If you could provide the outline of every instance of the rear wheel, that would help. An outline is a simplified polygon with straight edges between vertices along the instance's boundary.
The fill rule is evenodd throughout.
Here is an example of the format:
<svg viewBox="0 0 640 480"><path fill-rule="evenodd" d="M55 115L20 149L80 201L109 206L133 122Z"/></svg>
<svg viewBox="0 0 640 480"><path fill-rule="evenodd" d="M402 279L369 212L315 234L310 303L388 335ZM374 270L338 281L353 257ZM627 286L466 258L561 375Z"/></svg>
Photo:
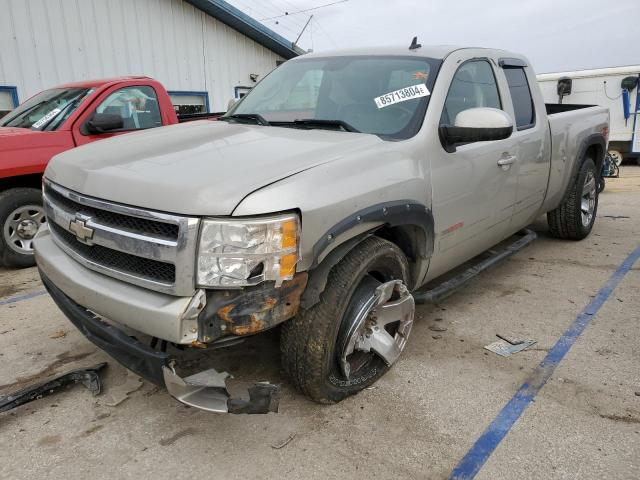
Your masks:
<svg viewBox="0 0 640 480"><path fill-rule="evenodd" d="M590 233L596 218L598 202L598 183L600 175L596 171L594 161L590 158L586 158L582 164L580 170L563 203L557 208L547 213L547 219L550 233L557 238L579 240L583 239Z"/></svg>
<svg viewBox="0 0 640 480"><path fill-rule="evenodd" d="M393 243L374 237L364 240L332 269L320 302L299 314L283 326L281 341L282 364L286 375L299 390L318 403L334 403L371 385L386 372L401 354L411 330L415 308L413 298L406 287L409 269L405 256Z"/></svg>
<svg viewBox="0 0 640 480"><path fill-rule="evenodd" d="M35 265L35 259L33 247L33 240L40 226L46 221L42 204L42 195L39 190L30 188L13 188L0 193L0 223L2 227L2 234L0 238L0 265L7 267L27 267Z"/></svg>

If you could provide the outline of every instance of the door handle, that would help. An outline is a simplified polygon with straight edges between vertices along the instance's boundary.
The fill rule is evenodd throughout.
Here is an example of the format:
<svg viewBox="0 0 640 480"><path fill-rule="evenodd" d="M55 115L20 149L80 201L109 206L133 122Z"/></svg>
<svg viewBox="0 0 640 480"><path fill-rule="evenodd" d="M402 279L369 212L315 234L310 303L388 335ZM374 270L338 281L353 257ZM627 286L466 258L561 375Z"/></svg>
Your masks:
<svg viewBox="0 0 640 480"><path fill-rule="evenodd" d="M509 168L509 166L515 162L517 158L515 155L510 155L506 154L508 155L504 155L497 161L497 165L505 169Z"/></svg>

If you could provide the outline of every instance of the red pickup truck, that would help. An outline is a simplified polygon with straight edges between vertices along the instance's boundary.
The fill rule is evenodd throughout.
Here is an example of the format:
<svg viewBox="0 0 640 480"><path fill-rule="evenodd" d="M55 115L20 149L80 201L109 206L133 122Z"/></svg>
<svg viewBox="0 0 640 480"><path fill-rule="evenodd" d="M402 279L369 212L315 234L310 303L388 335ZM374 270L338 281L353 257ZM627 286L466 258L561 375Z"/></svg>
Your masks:
<svg viewBox="0 0 640 480"><path fill-rule="evenodd" d="M65 84L42 92L32 97L0 120L0 229L0 264L7 267L24 267L34 265L32 240L41 223L45 222L41 193L41 177L49 160L56 154L90 142L129 132L206 118L213 119L221 114L194 114L177 116L167 92L159 82L147 77L121 77L117 78Z"/></svg>

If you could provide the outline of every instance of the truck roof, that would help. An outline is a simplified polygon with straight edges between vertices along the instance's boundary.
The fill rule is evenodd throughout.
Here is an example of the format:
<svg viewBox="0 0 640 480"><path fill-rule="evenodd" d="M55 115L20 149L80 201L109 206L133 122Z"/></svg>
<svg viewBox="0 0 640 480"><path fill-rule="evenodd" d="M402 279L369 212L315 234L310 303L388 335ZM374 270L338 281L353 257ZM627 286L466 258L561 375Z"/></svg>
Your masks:
<svg viewBox="0 0 640 480"><path fill-rule="evenodd" d="M59 85L52 88L77 88L88 87L93 88L103 86L109 84L130 80L147 79L151 80L150 77L142 76L123 76L117 77L103 79L85 80L76 82L72 82Z"/></svg>
<svg viewBox="0 0 640 480"><path fill-rule="evenodd" d="M413 50L409 50L408 45L403 46L389 47L366 47L336 50L321 52L308 53L297 58L325 57L336 56L359 56L364 55L379 56L383 55L396 56L400 56L415 55L421 57L440 59L447 57L452 52L463 49L477 49L490 50L493 52L499 52L510 57L521 58L521 55L497 49L488 49L481 47L465 47L453 45L425 45Z"/></svg>

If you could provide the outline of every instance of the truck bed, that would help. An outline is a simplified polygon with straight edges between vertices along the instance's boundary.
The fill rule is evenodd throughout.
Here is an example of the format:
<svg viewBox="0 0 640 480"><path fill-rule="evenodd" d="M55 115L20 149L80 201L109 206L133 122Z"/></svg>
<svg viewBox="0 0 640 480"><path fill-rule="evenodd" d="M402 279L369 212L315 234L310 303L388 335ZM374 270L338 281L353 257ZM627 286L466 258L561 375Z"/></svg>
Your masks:
<svg viewBox="0 0 640 480"><path fill-rule="evenodd" d="M583 151L583 145L589 144L589 139L595 136L606 136L609 123L609 111L607 107L585 105L555 104L546 104L551 137L551 169L547 194L543 208L545 212L555 208L562 200L574 172L565 167L567 159L579 158ZM593 158L597 167L602 158Z"/></svg>
<svg viewBox="0 0 640 480"><path fill-rule="evenodd" d="M559 113L587 108L596 106L594 105L568 104L545 103L547 115L553 115Z"/></svg>

